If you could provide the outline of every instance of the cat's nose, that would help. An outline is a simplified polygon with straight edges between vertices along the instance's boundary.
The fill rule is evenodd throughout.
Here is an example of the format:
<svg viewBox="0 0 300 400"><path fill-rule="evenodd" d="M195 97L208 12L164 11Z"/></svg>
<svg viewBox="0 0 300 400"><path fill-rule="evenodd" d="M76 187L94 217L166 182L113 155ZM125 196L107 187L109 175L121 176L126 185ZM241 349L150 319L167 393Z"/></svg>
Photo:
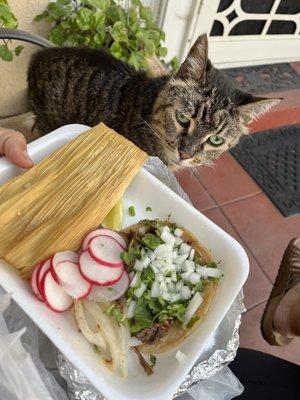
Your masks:
<svg viewBox="0 0 300 400"><path fill-rule="evenodd" d="M192 158L192 155L184 151L180 150L179 149L179 154L181 159L184 160L184 159L188 159Z"/></svg>

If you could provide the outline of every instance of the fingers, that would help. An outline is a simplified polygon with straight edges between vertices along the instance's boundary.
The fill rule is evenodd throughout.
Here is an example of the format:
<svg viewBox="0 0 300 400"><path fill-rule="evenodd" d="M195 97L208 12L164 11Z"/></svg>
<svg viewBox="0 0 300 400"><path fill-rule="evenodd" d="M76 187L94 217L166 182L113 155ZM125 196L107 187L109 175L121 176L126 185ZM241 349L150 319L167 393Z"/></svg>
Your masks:
<svg viewBox="0 0 300 400"><path fill-rule="evenodd" d="M25 168L29 168L33 166L33 162L30 158L27 152L27 146L25 138L21 133L13 130L6 129L0 130L0 154L5 155L11 162L20 167Z"/></svg>

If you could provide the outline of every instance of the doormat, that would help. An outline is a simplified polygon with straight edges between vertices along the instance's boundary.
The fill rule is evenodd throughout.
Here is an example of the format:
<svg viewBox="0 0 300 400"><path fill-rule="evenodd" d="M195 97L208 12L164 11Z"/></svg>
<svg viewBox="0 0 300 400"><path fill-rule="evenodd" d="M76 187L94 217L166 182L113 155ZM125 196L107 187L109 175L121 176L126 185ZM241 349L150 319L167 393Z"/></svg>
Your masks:
<svg viewBox="0 0 300 400"><path fill-rule="evenodd" d="M244 67L226 69L222 70L226 75L235 80L238 85L245 91L252 93L267 93L285 90L298 89L300 88L300 76L296 70L288 63L282 63L276 64Z"/></svg>
<svg viewBox="0 0 300 400"><path fill-rule="evenodd" d="M237 146L230 151L231 153L242 166L257 183L285 217L300 213L300 125L289 126L256 133L242 138Z"/></svg>

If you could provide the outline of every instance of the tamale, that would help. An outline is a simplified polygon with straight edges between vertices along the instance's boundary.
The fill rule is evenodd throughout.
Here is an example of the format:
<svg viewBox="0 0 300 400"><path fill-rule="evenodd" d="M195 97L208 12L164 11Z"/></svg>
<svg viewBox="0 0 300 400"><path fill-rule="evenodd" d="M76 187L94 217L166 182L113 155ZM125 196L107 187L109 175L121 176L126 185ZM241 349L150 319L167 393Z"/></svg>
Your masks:
<svg viewBox="0 0 300 400"><path fill-rule="evenodd" d="M101 222L121 197L131 181L148 156L132 143L103 124L99 125L87 131L46 158L30 170L8 182L0 187L0 221L1 227L0 256L17 268L23 277L29 277L33 266L50 256L55 252L69 249L77 251L84 236L91 230L99 226Z"/></svg>

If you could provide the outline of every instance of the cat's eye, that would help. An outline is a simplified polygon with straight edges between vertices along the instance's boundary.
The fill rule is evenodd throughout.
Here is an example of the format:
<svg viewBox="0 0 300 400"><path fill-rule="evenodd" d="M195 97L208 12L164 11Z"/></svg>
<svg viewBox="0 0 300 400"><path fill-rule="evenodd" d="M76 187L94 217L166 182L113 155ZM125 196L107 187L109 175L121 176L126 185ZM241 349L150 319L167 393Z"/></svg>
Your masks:
<svg viewBox="0 0 300 400"><path fill-rule="evenodd" d="M212 135L212 137L211 135L207 141L210 145L215 146L215 147L218 146L222 145L225 141L226 140L222 137L218 135Z"/></svg>
<svg viewBox="0 0 300 400"><path fill-rule="evenodd" d="M176 114L176 118L179 124L180 124L184 127L187 127L190 123L190 118L183 113L181 112L177 112Z"/></svg>

